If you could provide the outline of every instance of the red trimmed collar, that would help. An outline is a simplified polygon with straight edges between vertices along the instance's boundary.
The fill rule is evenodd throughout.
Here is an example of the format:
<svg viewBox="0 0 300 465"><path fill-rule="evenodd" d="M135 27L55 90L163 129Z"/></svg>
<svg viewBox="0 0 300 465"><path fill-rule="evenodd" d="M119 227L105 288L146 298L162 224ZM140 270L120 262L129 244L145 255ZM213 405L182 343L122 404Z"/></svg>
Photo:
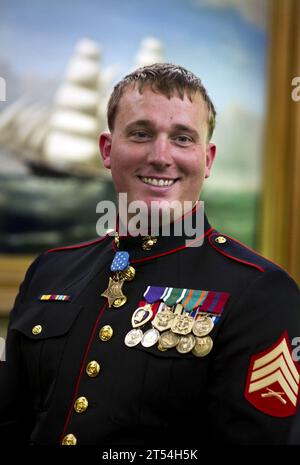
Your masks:
<svg viewBox="0 0 300 465"><path fill-rule="evenodd" d="M182 234L178 236L174 228L174 224L170 225L170 235L162 235L162 234L155 236L157 241L150 250L143 250L142 246L143 242L143 236L139 235L135 236L127 235L129 236L121 236L119 246L118 248L113 241L113 248L115 251L120 250L125 250L129 252L130 256L130 263L136 263L151 260L166 255L177 252L197 243L201 246L202 241L214 230L210 225L205 214L204 215L204 221L200 230L196 230L196 222L195 218L198 207L196 207L187 215L192 215L191 221L196 233L192 236L186 234L184 228L184 223L182 226Z"/></svg>

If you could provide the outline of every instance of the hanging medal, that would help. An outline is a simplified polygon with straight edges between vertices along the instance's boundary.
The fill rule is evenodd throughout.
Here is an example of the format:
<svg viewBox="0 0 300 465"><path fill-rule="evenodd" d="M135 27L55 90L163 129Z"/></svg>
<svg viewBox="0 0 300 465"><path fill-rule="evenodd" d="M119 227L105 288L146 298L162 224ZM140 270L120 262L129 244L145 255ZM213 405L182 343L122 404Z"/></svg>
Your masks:
<svg viewBox="0 0 300 465"><path fill-rule="evenodd" d="M142 326L148 322L153 316L152 306L150 304L146 304L146 305L138 307L134 312L132 316L131 322L133 327L134 328Z"/></svg>
<svg viewBox="0 0 300 465"><path fill-rule="evenodd" d="M150 329L143 334L142 327L150 321L154 316L156 312L158 307L158 303L153 305L142 301L134 312L131 318L131 324L133 328L126 334L124 342L128 347L132 347L140 343L145 347L150 347L156 343L159 336L153 328Z"/></svg>
<svg viewBox="0 0 300 465"><path fill-rule="evenodd" d="M152 321L152 328L148 329L145 333L141 342L144 347L150 347L155 345L159 341L160 335L159 329L155 323L154 325L154 321L157 321L157 315L162 313L160 310L161 306L160 301L162 297L166 291L166 287L158 287L148 286L144 294L144 296L148 303L152 305L155 310Z"/></svg>
<svg viewBox="0 0 300 465"><path fill-rule="evenodd" d="M127 299L123 292L123 286L125 281L130 281L134 279L135 274L135 270L130 264L129 257L129 253L125 251L117 251L114 257L110 268L113 273L113 277L109 277L109 283L107 289L100 295L107 298L109 307L121 307L126 303Z"/></svg>
<svg viewBox="0 0 300 465"><path fill-rule="evenodd" d="M166 291L165 287L152 286L148 286L145 292L144 291L144 296L147 302L151 305L154 310L153 315L151 319L152 328L148 329L145 333L141 342L143 347L151 347L155 345L159 341L160 333L158 329L153 322L156 320L160 307L160 301L162 297Z"/></svg>

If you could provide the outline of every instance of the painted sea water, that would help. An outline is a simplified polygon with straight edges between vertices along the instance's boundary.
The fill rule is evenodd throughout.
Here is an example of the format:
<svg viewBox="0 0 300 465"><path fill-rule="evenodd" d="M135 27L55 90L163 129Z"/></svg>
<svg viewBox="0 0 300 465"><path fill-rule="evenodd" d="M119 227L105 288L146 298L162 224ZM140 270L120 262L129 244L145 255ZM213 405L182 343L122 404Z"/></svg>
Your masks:
<svg viewBox="0 0 300 465"><path fill-rule="evenodd" d="M10 153L0 148L0 253L34 254L53 247L80 242L96 237L96 223L98 216L96 212L96 204L103 199L114 200L115 196L112 181L108 178L79 179L74 177L66 178L40 177L32 174L21 161L12 157Z"/></svg>

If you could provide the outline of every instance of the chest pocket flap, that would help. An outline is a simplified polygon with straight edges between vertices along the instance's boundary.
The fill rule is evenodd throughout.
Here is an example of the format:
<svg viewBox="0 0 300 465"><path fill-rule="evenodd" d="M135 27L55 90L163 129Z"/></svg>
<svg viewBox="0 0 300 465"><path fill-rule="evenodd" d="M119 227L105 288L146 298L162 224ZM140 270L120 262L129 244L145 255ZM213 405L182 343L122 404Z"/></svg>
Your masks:
<svg viewBox="0 0 300 465"><path fill-rule="evenodd" d="M23 304L23 307L19 309L18 314L12 322L10 328L13 330L19 331L29 338L35 340L41 340L61 336L65 334L69 331L76 319L79 313L83 307L81 305L69 302L64 302L55 301L51 302L38 302Z"/></svg>

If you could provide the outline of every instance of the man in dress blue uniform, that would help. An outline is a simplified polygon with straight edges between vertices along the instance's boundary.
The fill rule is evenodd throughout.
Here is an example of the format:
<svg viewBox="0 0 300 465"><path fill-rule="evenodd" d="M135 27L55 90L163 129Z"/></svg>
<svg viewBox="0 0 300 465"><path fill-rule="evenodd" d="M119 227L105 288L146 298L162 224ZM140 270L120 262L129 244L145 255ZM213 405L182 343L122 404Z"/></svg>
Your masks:
<svg viewBox="0 0 300 465"><path fill-rule="evenodd" d="M119 233L114 236L108 235L88 243L50 250L38 257L28 270L11 314L7 342L6 362L1 364L0 395L0 438L31 444L99 445L108 444L148 445L183 444L189 440L201 447L210 442L233 444L285 444L288 440L291 423L298 404L299 392L299 365L293 358L292 339L300 334L300 295L296 284L282 269L230 237L215 230L205 217L203 231L197 230L191 247L186 233L175 235L175 226L180 218L174 219L169 236L163 235L160 228L155 237L148 232L138 235ZM167 64L158 64L135 70L115 86L108 107L108 122L110 131L100 136L100 148L105 167L111 170L116 192L127 194L128 205L137 199L150 207L152 201L189 202L194 206L183 218L196 219L199 209L196 204L205 178L209 177L215 154L215 146L211 141L215 120L215 109L200 80L192 73L179 66Z"/></svg>

